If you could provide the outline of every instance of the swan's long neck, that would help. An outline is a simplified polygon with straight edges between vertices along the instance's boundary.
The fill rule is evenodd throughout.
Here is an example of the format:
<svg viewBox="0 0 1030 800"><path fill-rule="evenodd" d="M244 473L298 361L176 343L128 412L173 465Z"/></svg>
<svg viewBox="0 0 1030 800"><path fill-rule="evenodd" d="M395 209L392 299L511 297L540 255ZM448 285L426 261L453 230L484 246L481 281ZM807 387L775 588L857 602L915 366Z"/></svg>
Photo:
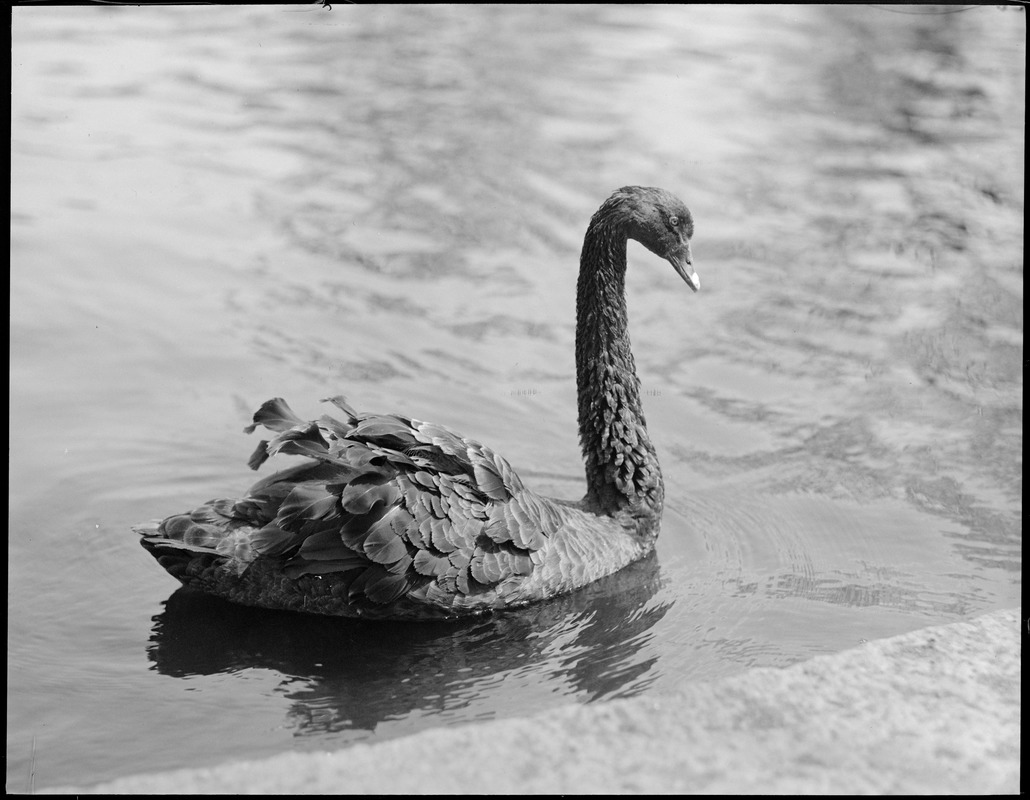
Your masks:
<svg viewBox="0 0 1030 800"><path fill-rule="evenodd" d="M577 318L576 351L580 439L585 461L588 490L586 500L587 506L607 515L627 511L647 526L662 512L663 483L654 448L648 437L640 399L640 389L628 334L625 288L627 236L623 225L602 213L602 208L590 223L583 246L577 290Z"/></svg>

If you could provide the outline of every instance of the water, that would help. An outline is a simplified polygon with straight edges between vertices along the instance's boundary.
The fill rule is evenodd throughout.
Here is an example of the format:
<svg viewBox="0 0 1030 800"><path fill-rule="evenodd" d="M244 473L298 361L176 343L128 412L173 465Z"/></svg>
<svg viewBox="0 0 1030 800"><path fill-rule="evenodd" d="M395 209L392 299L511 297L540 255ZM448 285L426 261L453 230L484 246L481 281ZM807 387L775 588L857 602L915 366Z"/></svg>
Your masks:
<svg viewBox="0 0 1030 800"><path fill-rule="evenodd" d="M299 749L317 750L579 702L658 692L760 666L782 666L876 638L1018 604L1021 562L1023 112L1026 17L1017 9L800 7L332 7L15 8L13 19L9 620L7 789L19 791ZM685 198L697 220L694 253L704 289L693 296L665 263L630 245L630 322L649 426L666 474L668 502L657 556L578 594L522 612L456 625L375 625L249 610L184 593L139 546L129 526L245 489L253 441L239 431L262 400L283 394L301 414L319 414L318 398L342 392L361 409L396 411L446 424L501 451L534 487L569 498L583 491L576 436L572 346L575 273L585 222L612 189L628 183L663 185Z"/></svg>

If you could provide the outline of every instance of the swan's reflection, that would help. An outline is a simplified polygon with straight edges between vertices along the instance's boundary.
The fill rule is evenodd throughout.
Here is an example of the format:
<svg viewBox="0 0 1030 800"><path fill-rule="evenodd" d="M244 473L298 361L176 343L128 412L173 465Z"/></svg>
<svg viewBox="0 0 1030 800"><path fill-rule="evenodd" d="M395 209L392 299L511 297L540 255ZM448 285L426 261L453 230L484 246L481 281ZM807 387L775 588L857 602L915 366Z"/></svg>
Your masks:
<svg viewBox="0 0 1030 800"><path fill-rule="evenodd" d="M555 691L582 700L637 694L651 682L658 655L646 656L652 629L672 607L672 601L653 601L660 586L660 572L655 554L573 594L521 610L469 621L413 623L373 622L253 609L182 589L170 596L162 613L156 616L147 653L160 673L179 678L273 668L284 677L278 688L291 701L290 724L302 735L353 729L374 730L383 720L447 712L451 720L514 673L556 685Z"/></svg>

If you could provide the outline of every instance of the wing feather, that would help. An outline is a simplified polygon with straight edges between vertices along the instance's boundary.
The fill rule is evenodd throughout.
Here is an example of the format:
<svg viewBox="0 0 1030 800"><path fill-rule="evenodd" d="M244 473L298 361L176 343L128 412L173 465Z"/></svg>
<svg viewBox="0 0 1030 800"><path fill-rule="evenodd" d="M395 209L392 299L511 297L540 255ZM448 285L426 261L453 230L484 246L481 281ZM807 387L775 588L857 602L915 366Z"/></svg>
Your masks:
<svg viewBox="0 0 1030 800"><path fill-rule="evenodd" d="M255 483L247 495L236 501L212 501L191 514L166 519L155 535L204 552L222 542L222 549L236 546L226 540L228 530L249 530L249 547L235 547L239 557L279 559L285 577L335 575L327 591L353 604L387 605L406 595L426 603L445 604L456 596L493 591L502 595L543 561L542 549L561 526L560 509L526 490L508 462L480 444L434 424L392 415L358 414L341 396L326 400L346 415L344 421L325 414L316 421L302 421L280 397L267 401L255 414L248 433L263 425L275 435L260 444L249 462L255 469L274 454L305 456L305 463L279 471Z"/></svg>

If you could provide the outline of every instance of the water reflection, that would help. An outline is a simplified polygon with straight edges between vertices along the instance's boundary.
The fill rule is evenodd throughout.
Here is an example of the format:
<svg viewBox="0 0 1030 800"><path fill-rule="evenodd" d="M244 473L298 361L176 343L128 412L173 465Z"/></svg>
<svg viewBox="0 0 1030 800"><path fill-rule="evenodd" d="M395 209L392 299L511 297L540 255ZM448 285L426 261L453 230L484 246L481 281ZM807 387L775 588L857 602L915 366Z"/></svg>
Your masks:
<svg viewBox="0 0 1030 800"><path fill-rule="evenodd" d="M299 736L353 729L372 731L386 719L407 717L414 712L438 714L468 707L489 693L505 692L499 684L509 675L546 673L582 701L640 693L652 680L658 657L647 653L653 629L674 603L654 600L662 580L655 555L577 593L519 611L458 623L377 623L262 610L239 606L180 588L166 602L164 611L155 618L147 653L159 673L177 678L269 668L284 676L278 689L290 700L289 721Z"/></svg>

